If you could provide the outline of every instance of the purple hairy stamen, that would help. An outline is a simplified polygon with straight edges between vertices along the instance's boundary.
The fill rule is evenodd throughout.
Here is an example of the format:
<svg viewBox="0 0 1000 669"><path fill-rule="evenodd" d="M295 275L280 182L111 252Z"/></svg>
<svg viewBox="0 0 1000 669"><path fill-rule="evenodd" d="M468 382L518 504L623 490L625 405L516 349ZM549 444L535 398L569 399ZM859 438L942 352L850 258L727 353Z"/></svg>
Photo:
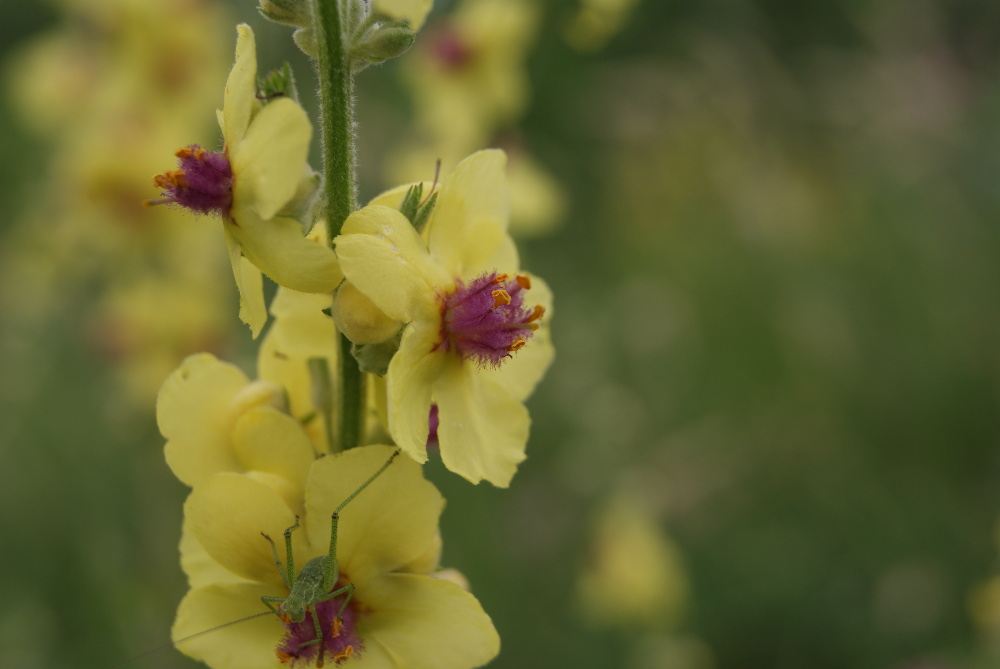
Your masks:
<svg viewBox="0 0 1000 669"><path fill-rule="evenodd" d="M537 320L544 314L542 306L528 307L524 305L524 293L530 286L530 279L525 275L519 275L513 279L494 271L487 273L468 283L459 281L455 290L442 298L442 316L441 339L437 349L446 351L457 350L463 359L474 359L482 366L497 367L515 351L524 346L538 326Z"/></svg>
<svg viewBox="0 0 1000 669"><path fill-rule="evenodd" d="M160 199L143 201L145 205L150 206L161 204L178 204L200 214L215 214L223 217L228 216L232 203L233 173L228 159L223 152L209 152L197 145L191 145L178 150L175 154L179 160L179 169L169 171L156 175L153 179L154 185L162 189Z"/></svg>

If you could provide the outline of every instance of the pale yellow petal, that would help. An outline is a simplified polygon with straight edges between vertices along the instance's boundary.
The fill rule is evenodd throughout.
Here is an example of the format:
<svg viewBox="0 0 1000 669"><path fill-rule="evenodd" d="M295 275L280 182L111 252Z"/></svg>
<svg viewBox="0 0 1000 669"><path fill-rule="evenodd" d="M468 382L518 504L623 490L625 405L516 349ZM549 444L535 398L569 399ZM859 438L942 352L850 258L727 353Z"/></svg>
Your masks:
<svg viewBox="0 0 1000 669"><path fill-rule="evenodd" d="M190 588L201 587L215 583L246 583L246 580L234 574L215 561L205 550L189 531L185 520L179 547L180 551L180 561L182 569L188 578L188 584Z"/></svg>
<svg viewBox="0 0 1000 669"><path fill-rule="evenodd" d="M421 463L427 461L426 446L429 427L429 414L432 401L432 386L446 362L446 354L432 351L437 343L438 333L436 323L419 321L410 324L404 331L399 349L390 362L387 374L387 413L389 429L394 441L411 457Z"/></svg>
<svg viewBox="0 0 1000 669"><path fill-rule="evenodd" d="M551 290L545 282L537 276L530 275L532 288L525 293L525 303L529 308L538 305L546 309L540 323L541 327L535 331L525 346L515 352L495 370L481 370L495 382L506 388L513 396L522 401L530 395L551 364L555 355L549 324L553 315Z"/></svg>
<svg viewBox="0 0 1000 669"><path fill-rule="evenodd" d="M253 208L263 220L271 219L293 198L303 179L303 168L307 159L312 130L306 112L290 98L280 98L267 105L256 114L242 141L228 149L234 177L233 190L234 208Z"/></svg>
<svg viewBox="0 0 1000 669"><path fill-rule="evenodd" d="M407 22L413 31L419 31L432 7L432 0L373 0L373 11L386 15L396 20Z"/></svg>
<svg viewBox="0 0 1000 669"><path fill-rule="evenodd" d="M359 622L358 629L369 649L378 646L385 657L393 662L387 666L401 669L465 669L484 665L499 653L500 640L491 620L475 597L452 582L421 575L399 573L386 575L358 589L357 596L371 612Z"/></svg>
<svg viewBox="0 0 1000 669"><path fill-rule="evenodd" d="M304 483L306 474L315 457L311 442L296 419L271 407L260 407L244 413L235 423L232 436L233 447L245 469L274 473L300 484Z"/></svg>
<svg viewBox="0 0 1000 669"><path fill-rule="evenodd" d="M475 153L462 161L442 183L436 207L427 225L426 235L431 256L463 278L471 278L493 268L489 263L497 251L497 247L505 242L510 209L508 190L504 173L506 157L501 150L487 150Z"/></svg>
<svg viewBox="0 0 1000 669"><path fill-rule="evenodd" d="M234 147L243 139L249 125L252 112L256 103L256 70L257 70L254 33L248 25L241 24L237 26L237 36L235 62L226 83L222 116L223 134L227 149Z"/></svg>
<svg viewBox="0 0 1000 669"><path fill-rule="evenodd" d="M223 471L239 471L240 465L231 447L230 434L231 425L228 408L230 400L248 384L248 378L234 365L220 361L210 354L203 353L188 357L163 383L157 399L157 420L160 431L167 440L165 447L165 457L174 474L183 482L192 486L210 475Z"/></svg>
<svg viewBox="0 0 1000 669"><path fill-rule="evenodd" d="M239 242L230 234L231 225L223 224L225 239L234 276L238 290L240 303L239 318L250 327L252 336L255 340L267 319L267 312L264 300L263 289L263 280L260 270L244 257Z"/></svg>
<svg viewBox="0 0 1000 669"><path fill-rule="evenodd" d="M337 550L340 567L359 588L381 574L398 569L415 562L436 545L438 520L445 502L434 486L423 478L422 468L410 459L399 455L387 469L340 512ZM309 539L313 550L320 553L328 551L331 513L386 462L395 449L387 446L364 446L321 459L313 464L306 486L306 502Z"/></svg>
<svg viewBox="0 0 1000 669"><path fill-rule="evenodd" d="M261 535L263 531L277 542L280 556L284 554L283 531L295 523L295 516L279 494L270 487L245 475L225 472L207 478L194 488L184 505L184 513L191 533L213 560L235 574L250 581L272 584L279 589L282 582L275 566L269 544ZM292 534L297 555L302 555L306 542L302 530Z"/></svg>
<svg viewBox="0 0 1000 669"><path fill-rule="evenodd" d="M227 231L240 246L245 257L278 284L301 292L314 293L331 291L343 278L336 257L331 249L304 236L299 222L293 218L279 217L264 221L248 209L233 208L232 215L233 221L224 222Z"/></svg>
<svg viewBox="0 0 1000 669"><path fill-rule="evenodd" d="M519 463L524 459L530 424L528 411L520 400L480 371L477 366L455 359L443 371L434 384L433 395L439 410L438 435L442 460L447 468L474 483L484 479L499 487L508 487Z"/></svg>
<svg viewBox="0 0 1000 669"><path fill-rule="evenodd" d="M228 626L186 641L182 639L230 622L269 610L261 601L261 596L286 596L285 591L263 584L215 584L190 590L180 604L172 630L172 638L180 651L217 669L238 667L242 669L277 669L288 666L279 663L274 650L284 632L284 626L278 618L272 614Z"/></svg>
<svg viewBox="0 0 1000 669"><path fill-rule="evenodd" d="M424 242L408 220L397 210L380 205L371 205L351 214L344 224L342 234L335 240L336 252L345 276L380 309L393 319L406 322L422 317L432 317L436 307L435 297L438 287L449 283L450 277L428 257Z"/></svg>

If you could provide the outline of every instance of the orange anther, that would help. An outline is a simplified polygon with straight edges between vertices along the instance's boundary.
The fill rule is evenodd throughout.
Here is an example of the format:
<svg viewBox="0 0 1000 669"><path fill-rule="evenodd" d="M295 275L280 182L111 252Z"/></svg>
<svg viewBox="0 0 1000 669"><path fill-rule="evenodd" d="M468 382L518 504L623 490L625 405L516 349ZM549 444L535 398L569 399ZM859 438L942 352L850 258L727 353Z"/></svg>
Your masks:
<svg viewBox="0 0 1000 669"><path fill-rule="evenodd" d="M502 289L498 289L491 292L494 299L493 309L494 308L504 305L510 304L511 298L507 291Z"/></svg>
<svg viewBox="0 0 1000 669"><path fill-rule="evenodd" d="M199 147L194 151L194 157L199 160L200 160L205 156L206 152L203 148Z"/></svg>
<svg viewBox="0 0 1000 669"><path fill-rule="evenodd" d="M277 657L282 664L287 663L293 659L293 656L288 653L283 651L277 648L275 651Z"/></svg>
<svg viewBox="0 0 1000 669"><path fill-rule="evenodd" d="M339 652L335 654L334 658L337 663L341 662L347 659L353 655L354 649L352 645L347 645L344 649Z"/></svg>
<svg viewBox="0 0 1000 669"><path fill-rule="evenodd" d="M507 280L509 274L503 273L502 274L498 274L494 280L495 283L502 283Z"/></svg>
<svg viewBox="0 0 1000 669"><path fill-rule="evenodd" d="M331 624L331 635L335 638L339 636L342 628L343 624L342 620L338 617L333 620Z"/></svg>
<svg viewBox="0 0 1000 669"><path fill-rule="evenodd" d="M530 323L534 321L539 320L543 316L545 312L545 308L541 305L536 305L528 318L526 322Z"/></svg>
<svg viewBox="0 0 1000 669"><path fill-rule="evenodd" d="M527 275L520 274L516 276L516 281L521 288L526 290L531 288L531 284L530 277Z"/></svg>
<svg viewBox="0 0 1000 669"><path fill-rule="evenodd" d="M176 151L174 155L179 158L184 158L188 157L192 155L193 151L190 147L182 147Z"/></svg>
<svg viewBox="0 0 1000 669"><path fill-rule="evenodd" d="M526 339L522 338L518 338L513 342L510 345L508 350L512 352L520 349L527 343Z"/></svg>

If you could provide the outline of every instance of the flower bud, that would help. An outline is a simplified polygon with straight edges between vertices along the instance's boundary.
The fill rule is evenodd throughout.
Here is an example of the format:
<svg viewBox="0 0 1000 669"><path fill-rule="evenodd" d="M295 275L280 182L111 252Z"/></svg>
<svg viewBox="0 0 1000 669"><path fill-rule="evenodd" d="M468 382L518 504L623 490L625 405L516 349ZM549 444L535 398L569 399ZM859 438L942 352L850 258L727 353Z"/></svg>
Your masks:
<svg viewBox="0 0 1000 669"><path fill-rule="evenodd" d="M311 16L307 0L261 0L257 10L266 18L274 22L297 27L305 27L311 25Z"/></svg>
<svg viewBox="0 0 1000 669"><path fill-rule="evenodd" d="M404 24L391 22L383 24L366 34L363 39L352 46L351 55L354 58L370 64L380 63L388 59L400 56L407 51L414 42L415 36L414 31Z"/></svg>
<svg viewBox="0 0 1000 669"><path fill-rule="evenodd" d="M389 339L398 333L403 324L389 317L376 306L372 301L349 282L343 282L337 292L333 301L332 316L339 330L352 342L359 345L380 343Z"/></svg>

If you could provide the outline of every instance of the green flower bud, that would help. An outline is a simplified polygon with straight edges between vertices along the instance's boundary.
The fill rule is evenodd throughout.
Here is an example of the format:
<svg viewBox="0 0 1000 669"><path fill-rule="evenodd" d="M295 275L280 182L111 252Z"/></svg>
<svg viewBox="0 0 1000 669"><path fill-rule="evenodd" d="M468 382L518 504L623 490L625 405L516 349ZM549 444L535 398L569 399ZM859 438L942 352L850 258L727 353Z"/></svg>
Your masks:
<svg viewBox="0 0 1000 669"><path fill-rule="evenodd" d="M277 23L298 27L305 27L311 25L312 18L307 0L260 0L258 10L267 19Z"/></svg>
<svg viewBox="0 0 1000 669"><path fill-rule="evenodd" d="M361 61L364 65L380 63L388 59L398 57L407 51L414 42L415 34L409 27L401 23L384 23L368 32L357 42L353 46L351 52L352 58Z"/></svg>

